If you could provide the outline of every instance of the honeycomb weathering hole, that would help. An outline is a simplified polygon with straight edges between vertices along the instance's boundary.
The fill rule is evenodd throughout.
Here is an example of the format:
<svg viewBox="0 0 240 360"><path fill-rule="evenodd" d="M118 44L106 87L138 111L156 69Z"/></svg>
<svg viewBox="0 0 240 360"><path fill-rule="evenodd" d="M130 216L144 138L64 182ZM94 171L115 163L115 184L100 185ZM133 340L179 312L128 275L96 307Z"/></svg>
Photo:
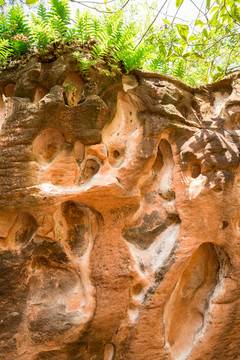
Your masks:
<svg viewBox="0 0 240 360"><path fill-rule="evenodd" d="M175 196L174 192L172 188L173 179L174 167L175 167L172 150L170 145L168 141L164 139L163 138L160 142L159 147L157 158L154 165L156 167L153 169L160 171L159 188L159 192L164 199L168 200L172 200Z"/></svg>
<svg viewBox="0 0 240 360"><path fill-rule="evenodd" d="M36 221L33 216L27 213L23 212L18 215L15 222L9 232L8 237L8 242L9 246L13 246L14 248L18 248L23 246L28 243L37 229L38 226Z"/></svg>
<svg viewBox="0 0 240 360"><path fill-rule="evenodd" d="M35 89L34 98L33 102L36 103L40 101L47 93L47 91L45 89L40 86L39 86Z"/></svg>
<svg viewBox="0 0 240 360"><path fill-rule="evenodd" d="M85 165L84 169L83 170L81 180L84 181L88 181L99 171L100 167L100 166L96 160L92 159L87 159Z"/></svg>
<svg viewBox="0 0 240 360"><path fill-rule="evenodd" d="M119 158L120 154L121 153L117 150L114 150L113 153L114 158L117 158L115 159Z"/></svg>
<svg viewBox="0 0 240 360"><path fill-rule="evenodd" d="M61 204L61 218L60 223L65 223L65 230L61 236L61 240L75 256L82 256L86 251L89 245L91 245L96 236L98 232L98 223L100 220L99 215L92 209L85 206L72 201L68 201Z"/></svg>
<svg viewBox="0 0 240 360"><path fill-rule="evenodd" d="M161 152L160 149L158 149L157 156L153 165L153 169L157 172L159 172L161 169L163 165L163 157Z"/></svg>
<svg viewBox="0 0 240 360"><path fill-rule="evenodd" d="M81 99L84 85L84 81L83 80L78 73L79 72L72 72L64 81L62 85L64 87L66 95L68 105L73 106L77 105L78 103Z"/></svg>
<svg viewBox="0 0 240 360"><path fill-rule="evenodd" d="M173 354L176 359L181 360L186 359L193 347L199 331L203 328L205 315L208 309L210 298L216 286L218 281L219 261L213 244L209 243L204 243L194 252L189 261L187 266L182 274L171 295L166 306L164 317L166 332L166 339L170 346Z"/></svg>
<svg viewBox="0 0 240 360"><path fill-rule="evenodd" d="M67 226L67 237L66 241L69 248L75 253L79 255L82 255L88 246L88 242L87 235L89 231L89 214L86 213L86 209L84 212L84 207L79 206L78 204L70 201L62 204L62 210Z"/></svg>
<svg viewBox="0 0 240 360"><path fill-rule="evenodd" d="M13 97L14 95L15 85L14 83L10 83L6 85L4 91L4 95L7 97Z"/></svg>
<svg viewBox="0 0 240 360"><path fill-rule="evenodd" d="M196 163L193 163L191 166L191 177L193 178L197 178L201 173L201 168L200 164Z"/></svg>
<svg viewBox="0 0 240 360"><path fill-rule="evenodd" d="M34 140L32 145L33 147L33 154L37 161L41 164L46 164L52 161L59 151L64 142L64 136L56 129L51 128L47 129L44 129Z"/></svg>

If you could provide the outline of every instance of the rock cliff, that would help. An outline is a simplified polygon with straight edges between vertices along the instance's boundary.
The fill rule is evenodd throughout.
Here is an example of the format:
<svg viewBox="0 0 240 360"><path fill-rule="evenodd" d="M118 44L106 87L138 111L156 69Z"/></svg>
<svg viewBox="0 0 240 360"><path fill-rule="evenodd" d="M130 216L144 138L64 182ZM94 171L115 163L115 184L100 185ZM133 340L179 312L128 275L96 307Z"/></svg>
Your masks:
<svg viewBox="0 0 240 360"><path fill-rule="evenodd" d="M99 68L91 69L84 78L79 74L76 60L67 53L50 63L43 63L33 57L24 66L5 69L0 74L0 239L0 360L7 360L202 360L231 360L240 358L240 172L239 163L240 137L240 74L238 73L207 87L193 89L175 79L159 74L134 71L128 75L109 76Z"/></svg>

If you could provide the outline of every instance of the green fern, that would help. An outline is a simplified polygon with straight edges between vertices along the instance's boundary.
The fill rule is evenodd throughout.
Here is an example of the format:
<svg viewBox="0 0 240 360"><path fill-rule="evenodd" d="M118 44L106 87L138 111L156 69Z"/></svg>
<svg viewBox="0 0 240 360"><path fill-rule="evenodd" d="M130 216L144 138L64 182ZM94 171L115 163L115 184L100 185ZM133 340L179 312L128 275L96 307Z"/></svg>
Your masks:
<svg viewBox="0 0 240 360"><path fill-rule="evenodd" d="M105 33L104 27L99 18L93 17L92 20L91 33L91 37L102 40Z"/></svg>
<svg viewBox="0 0 240 360"><path fill-rule="evenodd" d="M11 56L12 56L13 52L12 47L11 49L11 45L9 41L10 40L4 39L0 39L0 65L5 65L8 61Z"/></svg>
<svg viewBox="0 0 240 360"><path fill-rule="evenodd" d="M51 0L50 3L51 3L51 7L49 16L53 17L55 16L62 20L63 24L66 25L70 24L70 17L71 13L69 5L67 0Z"/></svg>
<svg viewBox="0 0 240 360"><path fill-rule="evenodd" d="M26 16L25 15L23 10L17 3L16 7L14 6L11 8L7 15L7 20L9 28L9 32L10 32L12 36L16 34L20 34L21 33L25 35L28 35L30 31L29 27L29 23Z"/></svg>
<svg viewBox="0 0 240 360"><path fill-rule="evenodd" d="M11 26L11 24L9 24L8 20L4 13L1 13L0 16L0 35L5 36L8 31L10 30Z"/></svg>
<svg viewBox="0 0 240 360"><path fill-rule="evenodd" d="M55 16L51 16L50 21L51 25L55 32L57 38L58 35L60 38L64 38L64 37L68 30L66 26L59 17Z"/></svg>
<svg viewBox="0 0 240 360"><path fill-rule="evenodd" d="M160 61L162 62L158 62L157 66L155 71L162 73L160 74L168 75L170 72L169 65L167 61Z"/></svg>
<svg viewBox="0 0 240 360"><path fill-rule="evenodd" d="M84 55L78 52L76 52L72 54L76 59L78 63L79 68L83 75L87 74L88 71L90 67L95 65L97 60L92 60L85 57L84 56Z"/></svg>
<svg viewBox="0 0 240 360"><path fill-rule="evenodd" d="M104 25L99 25L99 20L94 22L95 32L96 33L92 32L93 36L98 40L93 49L92 53L96 59L101 58L105 59L110 66L119 68L120 64L127 59L127 61L125 65L126 69L132 69L135 61L141 62L138 60L140 59L139 55L143 53L143 49L134 52L133 45L134 43L135 29L133 24L129 25L125 25L121 13L119 14L114 14L105 19Z"/></svg>
<svg viewBox="0 0 240 360"><path fill-rule="evenodd" d="M155 23L141 40L139 46L139 34L143 34L148 25L142 25L129 21L129 16L120 11L111 14L94 16L88 11L83 12L77 11L73 26L71 21L68 0L50 0L50 10L40 3L36 14L26 17L22 8L18 5L11 7L8 13L0 13L0 63L6 65L11 58L26 53L30 49L37 49L43 54L53 50L60 44L76 42L89 50L89 57L77 56L82 71L86 72L89 67L94 65L99 59L103 59L112 69L119 69L129 71L135 68L143 68L175 76L192 85L204 82L215 81L229 72L236 70L240 58L239 53L239 29L234 22L229 22L227 27L222 26L222 22L216 17L211 24L212 29L205 35L198 31L188 37L188 26L184 27L184 34L181 25L171 26L170 21L164 20L162 25ZM221 19L228 18L228 14L222 14ZM110 74L115 72L108 69L106 73ZM214 46L209 46L211 40ZM55 47L50 46L55 43Z"/></svg>
<svg viewBox="0 0 240 360"><path fill-rule="evenodd" d="M84 20L82 15L79 9L77 9L76 14L75 32L79 40L83 43L85 40L85 35L84 24Z"/></svg>
<svg viewBox="0 0 240 360"><path fill-rule="evenodd" d="M42 3L40 3L38 9L37 14L42 20L42 21L46 23L47 22L49 18L49 14L47 10Z"/></svg>
<svg viewBox="0 0 240 360"><path fill-rule="evenodd" d="M105 17L99 18L92 15L88 10L82 13L78 10L76 14L76 21L74 27L70 27L70 9L68 5L68 0L50 0L51 7L49 11L40 3L37 13L37 15L31 14L31 21L26 20L23 10L18 6L12 7L7 17L3 15L0 16L0 33L3 34L5 39L11 38L8 42L8 47L16 55L27 52L30 46L38 49L43 55L47 52L50 45L59 41L70 43L77 40L86 45L90 44L89 40L94 40L95 44L91 42L92 50L92 58L86 58L80 54L77 57L82 72L86 72L89 67L94 65L98 59L103 59L113 68L118 69L121 64L124 63L127 71L137 66L141 66L144 55L144 48L140 48L135 51L133 46L136 33L135 24L125 25L122 12Z"/></svg>
<svg viewBox="0 0 240 360"><path fill-rule="evenodd" d="M71 29L68 29L64 36L64 40L68 43L71 43L75 41L76 37L76 33L74 28L69 28Z"/></svg>
<svg viewBox="0 0 240 360"><path fill-rule="evenodd" d="M38 25L39 25L40 22L42 22L40 17L32 13L31 14L31 27Z"/></svg>
<svg viewBox="0 0 240 360"><path fill-rule="evenodd" d="M55 37L55 33L54 31L49 24L47 26L43 19L36 17L32 17L31 35L32 45L36 47L43 55L47 52L47 47L49 46L56 41Z"/></svg>
<svg viewBox="0 0 240 360"><path fill-rule="evenodd" d="M12 55L18 56L24 53L28 50L30 46L30 42L29 38L30 32L29 23L26 17L22 8L18 4L15 8L14 5L10 10L6 16L3 12L0 16L0 32L2 40L1 45L1 49L0 60L1 64L6 64ZM2 41L7 39L7 42Z"/></svg>
<svg viewBox="0 0 240 360"><path fill-rule="evenodd" d="M75 29L79 40L83 43L84 43L89 39L93 38L97 40L99 35L101 38L101 33L103 30L100 20L93 16L89 11L85 11L84 13L80 13L79 9L76 14L76 22Z"/></svg>
<svg viewBox="0 0 240 360"><path fill-rule="evenodd" d="M172 69L172 74L176 77L182 80L183 80L183 79L185 75L185 61L182 59L178 60L174 63L173 71Z"/></svg>
<svg viewBox="0 0 240 360"><path fill-rule="evenodd" d="M11 46L12 50L16 57L22 54L26 53L30 46L30 44L29 39L22 34L20 35L15 35L13 39L12 41L11 39Z"/></svg>

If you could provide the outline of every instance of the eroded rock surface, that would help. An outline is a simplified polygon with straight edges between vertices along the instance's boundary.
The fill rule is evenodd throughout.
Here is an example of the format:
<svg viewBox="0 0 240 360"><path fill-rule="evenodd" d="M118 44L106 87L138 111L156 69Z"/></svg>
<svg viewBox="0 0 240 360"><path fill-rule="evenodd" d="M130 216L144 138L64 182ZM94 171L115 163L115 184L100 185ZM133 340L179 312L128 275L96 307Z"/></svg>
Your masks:
<svg viewBox="0 0 240 360"><path fill-rule="evenodd" d="M7 360L186 360L230 360L239 359L240 337L240 172L239 168L240 132L240 73L235 74L213 85L198 89L190 88L175 79L157 74L134 71L129 75L109 77L98 68L93 69L83 78L72 55L67 54L50 63L42 63L33 58L23 67L5 70L0 73L0 267L0 360Z"/></svg>

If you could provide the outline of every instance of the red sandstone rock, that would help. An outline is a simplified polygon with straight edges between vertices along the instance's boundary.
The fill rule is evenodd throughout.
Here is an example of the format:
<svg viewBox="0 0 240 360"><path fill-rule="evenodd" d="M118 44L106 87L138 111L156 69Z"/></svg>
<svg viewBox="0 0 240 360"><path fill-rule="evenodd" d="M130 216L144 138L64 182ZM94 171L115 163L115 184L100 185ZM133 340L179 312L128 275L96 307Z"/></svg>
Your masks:
<svg viewBox="0 0 240 360"><path fill-rule="evenodd" d="M240 283L240 208L239 204L240 180L239 164L240 134L240 73L236 74L217 83L200 89L192 89L175 79L157 74L135 71L130 75L107 77L96 69L90 71L87 78L83 79L71 54L67 54L51 63L41 63L33 58L22 68L5 70L0 73L0 190L0 267L1 271L0 302L0 360L11 360L186 360L231 360L240 358L239 313Z"/></svg>

